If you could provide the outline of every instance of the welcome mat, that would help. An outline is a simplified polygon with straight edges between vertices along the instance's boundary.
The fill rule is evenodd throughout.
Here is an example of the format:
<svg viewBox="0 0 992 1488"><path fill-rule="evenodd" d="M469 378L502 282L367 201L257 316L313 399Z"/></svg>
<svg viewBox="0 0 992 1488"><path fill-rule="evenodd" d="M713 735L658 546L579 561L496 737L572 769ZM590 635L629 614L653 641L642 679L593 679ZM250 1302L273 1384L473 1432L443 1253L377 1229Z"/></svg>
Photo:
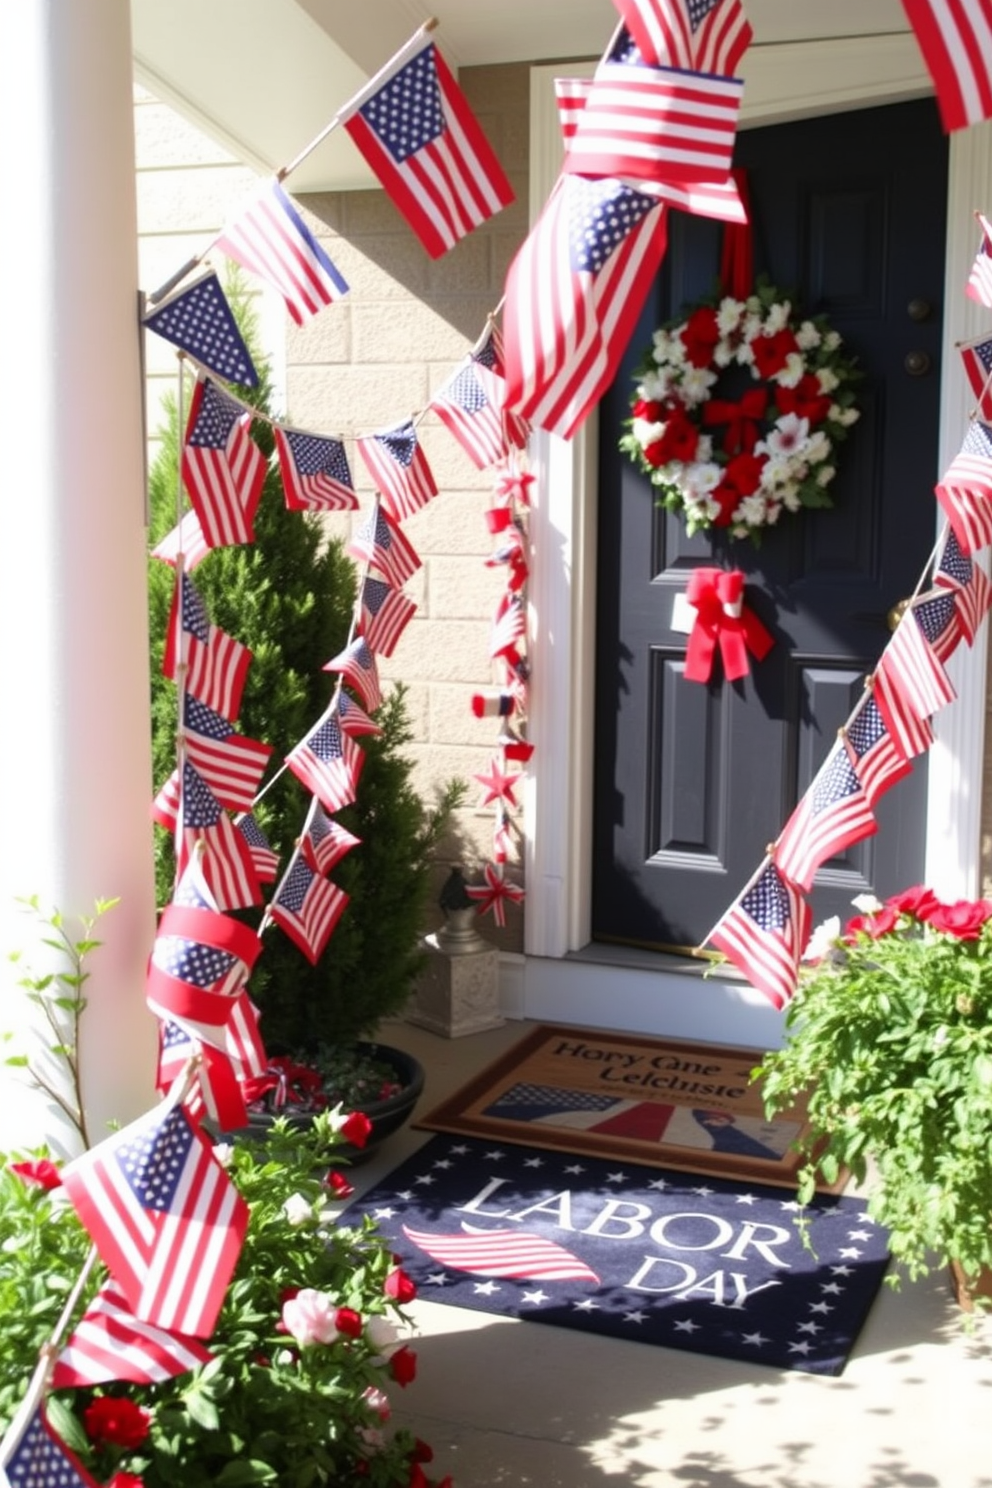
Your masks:
<svg viewBox="0 0 992 1488"><path fill-rule="evenodd" d="M764 1118L760 1083L751 1083L751 1072L763 1057L759 1050L646 1038L635 1035L540 1025L453 1095L414 1123L417 1128L517 1142L593 1156L618 1157L720 1176L748 1177L757 1181L794 1187L801 1160L793 1147L806 1125L804 1102L770 1121ZM847 1174L832 1185L819 1184L824 1192L842 1191Z"/></svg>
<svg viewBox="0 0 992 1488"><path fill-rule="evenodd" d="M826 1375L840 1374L889 1263L886 1236L855 1198L820 1195L804 1211L780 1189L522 1147L436 1136L345 1211L344 1224L363 1214L372 1218L425 1300L753 1363ZM802 1242L800 1214L810 1243Z"/></svg>

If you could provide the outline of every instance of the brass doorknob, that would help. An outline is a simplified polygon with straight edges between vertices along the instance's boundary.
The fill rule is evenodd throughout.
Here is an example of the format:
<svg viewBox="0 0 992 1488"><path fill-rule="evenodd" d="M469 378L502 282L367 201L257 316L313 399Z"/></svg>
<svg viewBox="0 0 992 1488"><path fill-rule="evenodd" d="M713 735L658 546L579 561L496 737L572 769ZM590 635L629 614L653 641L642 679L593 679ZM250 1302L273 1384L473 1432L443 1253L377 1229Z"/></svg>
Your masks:
<svg viewBox="0 0 992 1488"><path fill-rule="evenodd" d="M904 369L911 376L918 377L926 375L930 371L931 365L931 358L926 352L915 350L908 353L904 359Z"/></svg>
<svg viewBox="0 0 992 1488"><path fill-rule="evenodd" d="M886 623L890 632L894 632L910 603L910 598L906 597L896 602L889 610L886 615Z"/></svg>
<svg viewBox="0 0 992 1488"><path fill-rule="evenodd" d="M910 319L916 322L922 322L927 320L932 312L930 302L921 297L915 297L907 304L907 313Z"/></svg>

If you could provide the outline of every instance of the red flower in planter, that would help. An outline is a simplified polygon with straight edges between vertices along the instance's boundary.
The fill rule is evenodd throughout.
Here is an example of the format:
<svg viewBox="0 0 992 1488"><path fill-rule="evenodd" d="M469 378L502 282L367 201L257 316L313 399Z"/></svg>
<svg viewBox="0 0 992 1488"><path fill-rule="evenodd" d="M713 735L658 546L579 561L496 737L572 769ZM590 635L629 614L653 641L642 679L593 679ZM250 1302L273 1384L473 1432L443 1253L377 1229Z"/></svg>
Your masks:
<svg viewBox="0 0 992 1488"><path fill-rule="evenodd" d="M328 1189L334 1198L345 1199L354 1194L354 1189L345 1176L336 1170L330 1170L323 1179L324 1187Z"/></svg>
<svg viewBox="0 0 992 1488"><path fill-rule="evenodd" d="M62 1182L59 1170L56 1165L46 1158L9 1164L10 1171L16 1174L26 1185L39 1187L49 1190L62 1186Z"/></svg>
<svg viewBox="0 0 992 1488"><path fill-rule="evenodd" d="M338 1129L346 1141L359 1148L363 1148L372 1130L372 1123L366 1114L357 1111L349 1114L343 1121Z"/></svg>
<svg viewBox="0 0 992 1488"><path fill-rule="evenodd" d="M890 932L898 924L899 912L893 906L887 905L873 914L854 916L847 922L842 939L847 942L853 943L858 933L863 933L876 940Z"/></svg>
<svg viewBox="0 0 992 1488"><path fill-rule="evenodd" d="M992 917L992 900L969 901L961 900L949 905L937 904L926 916L927 922L935 929L951 935L961 940L979 940L984 924Z"/></svg>
<svg viewBox="0 0 992 1488"><path fill-rule="evenodd" d="M84 1412L83 1423L88 1436L97 1445L114 1445L130 1449L137 1448L148 1436L151 1414L125 1397L100 1396L94 1399Z"/></svg>
<svg viewBox="0 0 992 1488"><path fill-rule="evenodd" d="M355 1338L360 1337L363 1330L363 1322L360 1314L352 1308L346 1307L340 1307L337 1311L335 1317L335 1324L339 1332L346 1337Z"/></svg>
<svg viewBox="0 0 992 1488"><path fill-rule="evenodd" d="M927 920L931 911L939 905L939 901L931 889L923 885L916 885L886 899L886 905L895 908L898 912L910 915L921 920Z"/></svg>
<svg viewBox="0 0 992 1488"><path fill-rule="evenodd" d="M415 1379L417 1367L417 1355L409 1346L404 1345L391 1355L390 1362L390 1369L393 1377L400 1386L404 1388Z"/></svg>
<svg viewBox="0 0 992 1488"><path fill-rule="evenodd" d="M383 1288L385 1295L402 1304L412 1301L417 1296L417 1288L412 1279L398 1266L386 1276Z"/></svg>

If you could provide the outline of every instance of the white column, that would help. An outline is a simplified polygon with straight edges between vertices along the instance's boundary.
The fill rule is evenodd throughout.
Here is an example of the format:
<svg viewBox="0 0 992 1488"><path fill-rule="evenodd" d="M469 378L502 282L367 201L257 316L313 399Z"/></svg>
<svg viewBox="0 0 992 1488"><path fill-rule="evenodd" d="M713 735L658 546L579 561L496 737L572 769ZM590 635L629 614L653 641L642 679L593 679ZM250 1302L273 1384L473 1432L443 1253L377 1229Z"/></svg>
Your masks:
<svg viewBox="0 0 992 1488"><path fill-rule="evenodd" d="M101 1139L110 1120L128 1121L153 1102L154 1022L144 1007L144 969L154 929L145 543L130 18L127 0L4 0L0 8L0 154L5 203L0 248L0 382L5 433L0 511L0 690L4 698L0 749L0 1034L23 1021L24 1000L15 985L23 971L6 960L13 949L34 967L54 969L35 929L14 901L35 893L44 907L57 906L68 918L91 911L96 897L121 897L102 927L104 944L92 957L82 1035L83 1075L92 1142ZM13 1073L0 1065L0 1150L47 1141L59 1150L74 1150L71 1133L44 1100L24 1097Z"/></svg>

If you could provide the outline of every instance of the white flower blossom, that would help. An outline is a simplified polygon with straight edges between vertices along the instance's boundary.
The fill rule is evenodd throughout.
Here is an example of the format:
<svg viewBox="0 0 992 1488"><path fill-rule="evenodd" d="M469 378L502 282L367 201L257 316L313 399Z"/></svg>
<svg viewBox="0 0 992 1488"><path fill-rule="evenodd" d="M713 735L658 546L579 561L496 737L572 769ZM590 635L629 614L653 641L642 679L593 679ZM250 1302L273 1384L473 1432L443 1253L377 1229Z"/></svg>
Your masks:
<svg viewBox="0 0 992 1488"><path fill-rule="evenodd" d="M817 473L816 478L816 484L822 488L826 488L832 482L836 475L836 471L835 467L828 465L823 465Z"/></svg>
<svg viewBox="0 0 992 1488"><path fill-rule="evenodd" d="M704 368L689 367L685 372L680 385L680 392L686 405L692 407L704 402L708 399L710 389L717 380L716 374Z"/></svg>
<svg viewBox="0 0 992 1488"><path fill-rule="evenodd" d="M717 311L717 327L722 338L727 337L732 331L736 330L745 311L745 307L742 302L728 296L722 299Z"/></svg>
<svg viewBox="0 0 992 1488"><path fill-rule="evenodd" d="M805 458L810 464L819 464L829 456L832 446L827 436L822 430L818 429L809 436L803 451Z"/></svg>
<svg viewBox="0 0 992 1488"><path fill-rule="evenodd" d="M794 513L801 509L802 503L801 498L797 487L794 483L790 483L783 486L779 492L783 504L787 510Z"/></svg>
<svg viewBox="0 0 992 1488"><path fill-rule="evenodd" d="M810 321L806 320L802 322L796 333L796 339L800 347L805 351L815 348L820 344L822 337L816 326Z"/></svg>
<svg viewBox="0 0 992 1488"><path fill-rule="evenodd" d="M852 425L860 416L859 410L852 407L844 408L836 404L832 404L828 413L828 419L845 427Z"/></svg>
<svg viewBox="0 0 992 1488"><path fill-rule="evenodd" d="M765 323L765 332L769 335L775 334L786 327L791 313L791 302L783 301L772 305L769 309Z"/></svg>
<svg viewBox="0 0 992 1488"><path fill-rule="evenodd" d="M721 478L721 468L713 462L697 462L686 470L683 477L683 488L690 498L701 499L717 487Z"/></svg>
<svg viewBox="0 0 992 1488"><path fill-rule="evenodd" d="M766 525L774 525L778 520L781 514L782 508L782 504L776 501L769 500L766 507L765 521Z"/></svg>
<svg viewBox="0 0 992 1488"><path fill-rule="evenodd" d="M631 431L640 446L644 449L662 437L666 424L662 421L652 421L640 418L632 419Z"/></svg>
<svg viewBox="0 0 992 1488"><path fill-rule="evenodd" d="M828 393L832 392L839 386L840 380L834 371L828 367L824 367L817 370L816 377L822 393Z"/></svg>
<svg viewBox="0 0 992 1488"><path fill-rule="evenodd" d="M738 521L750 528L763 525L766 519L766 500L760 492L755 492L743 498L733 513L733 520Z"/></svg>
<svg viewBox="0 0 992 1488"><path fill-rule="evenodd" d="M665 369L647 372L637 386L637 397L646 401L662 401L667 397L672 385L672 378L670 373Z"/></svg>
<svg viewBox="0 0 992 1488"><path fill-rule="evenodd" d="M774 381L780 386L792 388L796 387L805 374L805 365L801 352L789 352L784 366L775 376Z"/></svg>
<svg viewBox="0 0 992 1488"><path fill-rule="evenodd" d="M838 332L832 330L827 332L823 339L823 343L824 347L828 352L836 350L841 344L841 338Z"/></svg>
<svg viewBox="0 0 992 1488"><path fill-rule="evenodd" d="M811 935L802 956L803 962L818 962L828 955L833 948L833 944L840 934L840 918L835 915L816 926Z"/></svg>
<svg viewBox="0 0 992 1488"><path fill-rule="evenodd" d="M770 453L792 456L804 450L809 431L809 421L791 412L779 418L773 428L769 430L764 443Z"/></svg>
<svg viewBox="0 0 992 1488"><path fill-rule="evenodd" d="M865 892L854 897L851 902L854 908L862 915L871 915L876 914L884 908L883 903L873 893Z"/></svg>
<svg viewBox="0 0 992 1488"><path fill-rule="evenodd" d="M299 1227L310 1221L313 1216L313 1210L309 1201L302 1194L294 1193L283 1203L283 1211L289 1224L293 1227Z"/></svg>
<svg viewBox="0 0 992 1488"><path fill-rule="evenodd" d="M230 1168L234 1155L235 1148L232 1144L224 1142L218 1142L213 1145L212 1150L213 1156L221 1167L225 1169Z"/></svg>
<svg viewBox="0 0 992 1488"><path fill-rule="evenodd" d="M389 1319L377 1314L368 1318L365 1325L365 1333L371 1345L379 1355L388 1358L399 1346L399 1337L397 1328Z"/></svg>
<svg viewBox="0 0 992 1488"><path fill-rule="evenodd" d="M714 349L713 360L714 365L723 368L730 366L734 362L736 355L735 349L728 340L720 340Z"/></svg>

